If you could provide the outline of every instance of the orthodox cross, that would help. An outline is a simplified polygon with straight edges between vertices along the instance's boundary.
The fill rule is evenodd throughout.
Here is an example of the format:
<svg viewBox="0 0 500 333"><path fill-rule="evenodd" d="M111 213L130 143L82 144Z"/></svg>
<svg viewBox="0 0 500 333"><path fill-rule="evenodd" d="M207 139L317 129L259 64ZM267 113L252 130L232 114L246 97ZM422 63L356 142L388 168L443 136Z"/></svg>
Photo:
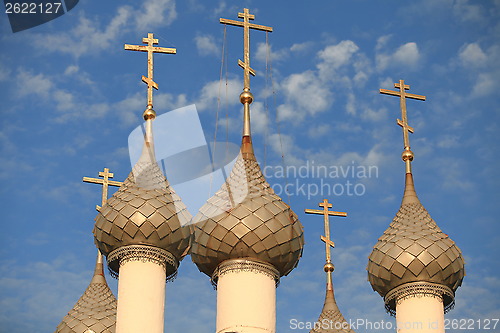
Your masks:
<svg viewBox="0 0 500 333"><path fill-rule="evenodd" d="M329 211L328 208L332 208L332 204L328 202L328 200L324 198L323 202L319 203L319 207L323 207L323 210L305 209L305 213L312 214L317 214L324 215L324 226L325 236L321 236L320 239L325 242L326 248L326 262L331 263L330 247L335 247L334 241L331 241L330 237L329 216L333 216L346 217L347 213L345 212Z"/></svg>
<svg viewBox="0 0 500 333"><path fill-rule="evenodd" d="M125 44L124 48L127 50L146 52L148 53L148 77L142 76L142 81L148 85L148 108L150 105L151 109L153 105L153 88L158 89L158 85L153 79L153 53L159 53L176 54L176 48L169 48L157 47L155 46L159 41L153 37L153 33L148 33L148 37L142 39L142 42L148 45L133 45Z"/></svg>
<svg viewBox="0 0 500 333"><path fill-rule="evenodd" d="M94 183L103 185L102 190L102 199L101 204L102 206L96 205L96 210L99 211L100 209L106 202L108 198L108 186L115 186L120 187L122 184L122 182L109 180L109 178L113 178L114 174L109 172L109 168L104 168L104 172L99 172L98 176L103 177L102 179L98 178L95 178L83 177L83 182Z"/></svg>
<svg viewBox="0 0 500 333"><path fill-rule="evenodd" d="M244 90L249 92L250 88L250 79L249 74L255 76L255 72L250 66L250 29L254 29L268 32L272 32L274 28L261 25L253 24L248 21L250 20L254 20L255 16L249 13L249 9L245 8L243 13L238 13L238 18L243 18L243 22L234 20L220 18L220 23L243 27L244 31L244 61L238 60L238 65L244 69Z"/></svg>
<svg viewBox="0 0 500 333"><path fill-rule="evenodd" d="M425 101L427 97L419 95L406 93L405 89L406 90L410 90L410 86L404 84L404 80L400 80L399 83L395 83L394 87L400 90L399 91L395 91L383 89L380 89L380 93L383 94L398 96L400 97L400 104L402 119L403 120L397 119L397 124L402 127L403 131L403 135L405 150L410 150L409 136L408 132L414 133L414 129L408 125L406 105L406 98L414 99L419 100Z"/></svg>

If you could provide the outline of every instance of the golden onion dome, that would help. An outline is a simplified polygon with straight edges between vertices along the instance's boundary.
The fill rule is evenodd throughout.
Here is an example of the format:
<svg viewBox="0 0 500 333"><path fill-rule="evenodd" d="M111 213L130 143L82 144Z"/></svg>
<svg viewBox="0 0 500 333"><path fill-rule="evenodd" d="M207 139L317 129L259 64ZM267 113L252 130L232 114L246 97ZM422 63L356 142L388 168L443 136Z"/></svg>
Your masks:
<svg viewBox="0 0 500 333"><path fill-rule="evenodd" d="M454 293L461 284L465 275L464 262L461 252L453 240L440 229L420 202L414 188L412 173L407 173L404 196L399 210L389 227L378 240L369 257L367 268L369 281L375 291L385 298L386 308L391 313L395 313L395 299L390 291L407 283L424 282L444 286L442 294L446 312L454 305Z"/></svg>
<svg viewBox="0 0 500 333"><path fill-rule="evenodd" d="M227 180L215 194L200 209L197 215L193 218L194 238L190 253L193 261L201 271L211 277L219 264L229 259L245 258L270 264L279 272L280 276L286 275L297 265L302 253L304 243L303 228L297 216L291 209L273 190L265 179L254 154L250 136L243 136L242 146L231 173Z"/></svg>
<svg viewBox="0 0 500 333"><path fill-rule="evenodd" d="M191 233L189 225L191 215L179 197L170 185L158 166L154 153L151 125L151 120L146 120L147 135L141 156L129 175L117 192L113 195L99 211L93 231L96 244L103 254L107 256L113 251L121 247L132 245L150 246L166 250L174 257L177 262L167 263L167 279L175 274L178 264L187 253L190 245ZM108 256L108 265L111 271L117 274L119 266L118 260L110 261Z"/></svg>

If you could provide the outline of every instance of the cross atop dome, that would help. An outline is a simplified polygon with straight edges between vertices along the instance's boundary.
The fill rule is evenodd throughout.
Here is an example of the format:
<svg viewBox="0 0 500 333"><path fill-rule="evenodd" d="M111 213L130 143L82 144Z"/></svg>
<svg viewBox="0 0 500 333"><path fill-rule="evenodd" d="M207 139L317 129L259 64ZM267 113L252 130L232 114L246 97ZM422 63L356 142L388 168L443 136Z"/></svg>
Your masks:
<svg viewBox="0 0 500 333"><path fill-rule="evenodd" d="M157 53L176 54L176 48L169 48L159 47L153 46L158 44L159 40L154 38L154 33L148 33L148 37L142 39L142 42L148 45L135 45L125 44L124 46L125 50L137 51L146 52L148 53L148 77L142 76L142 81L146 83L148 87L147 94L148 100L147 109L143 115L146 120L151 118L153 119L155 118L155 114L153 110L153 88L158 90L158 85L153 79L153 53Z"/></svg>
<svg viewBox="0 0 500 333"><path fill-rule="evenodd" d="M97 178L83 177L83 182L101 184L102 186L102 193L101 206L97 205L96 206L96 210L100 211L99 210L106 202L108 198L108 186L113 186L120 187L122 184L122 182L110 180L108 179L114 177L114 174L110 172L108 168L104 168L104 171L98 173L98 176L104 178Z"/></svg>
<svg viewBox="0 0 500 333"><path fill-rule="evenodd" d="M410 89L410 85L405 85L404 80L400 80L399 83L395 83L394 87L400 91L395 91L383 89L380 89L380 93L389 95L398 96L400 97L401 119L403 120L397 119L397 124L402 127L403 130L404 150L402 157L406 164L406 173L411 173L411 165L410 163L413 159L413 153L410 148L409 136L408 132L414 133L414 129L408 124L406 104L406 98L407 98L425 101L426 100L426 96L419 95L407 93L405 91Z"/></svg>
<svg viewBox="0 0 500 333"><path fill-rule="evenodd" d="M238 17L243 19L243 21L239 21L221 18L219 23L243 27L244 31L244 61L238 60L238 65L244 69L244 91L250 91L250 79L249 75L256 76L255 72L250 66L250 29L261 30L261 31L272 32L274 28L261 25L254 24L249 22L249 20L254 20L256 16L250 13L248 8L244 8L244 13L238 13Z"/></svg>
<svg viewBox="0 0 500 333"><path fill-rule="evenodd" d="M318 214L324 216L324 228L325 236L320 236L320 239L325 243L326 259L325 268L324 266L325 272L328 272L329 282L331 282L331 277L330 273L334 271L334 267L331 261L331 256L330 247L335 247L334 242L330 238L330 233L329 216L347 217L347 213L345 212L330 211L329 208L332 208L332 204L328 202L328 200L324 198L323 202L318 203L319 207L323 207L323 210L305 209L305 213L310 214Z"/></svg>

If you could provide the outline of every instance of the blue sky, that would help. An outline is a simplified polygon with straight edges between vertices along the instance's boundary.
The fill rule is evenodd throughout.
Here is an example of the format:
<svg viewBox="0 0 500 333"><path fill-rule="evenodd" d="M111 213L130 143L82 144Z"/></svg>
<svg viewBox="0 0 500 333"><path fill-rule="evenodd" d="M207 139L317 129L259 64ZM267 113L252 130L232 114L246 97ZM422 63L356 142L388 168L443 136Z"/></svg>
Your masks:
<svg viewBox="0 0 500 333"><path fill-rule="evenodd" d="M384 311L383 301L369 286L365 269L371 249L397 212L403 191L404 165L400 158L403 147L401 129L395 124L400 115L398 98L378 94L380 88L393 89L392 84L403 78L415 94L426 95L428 101L408 101L409 122L416 130L410 138L415 156L413 167L417 193L434 220L460 246L466 261L467 276L457 293L456 306L446 318L483 320L500 317L499 280L498 164L500 57L500 1L443 0L401 1L275 1L199 1L150 0L146 2L126 1L80 2L71 12L49 23L13 35L5 14L0 15L1 156L0 171L3 219L0 240L0 327L2 332L51 332L81 295L90 281L95 259L92 230L96 204L100 204L100 187L80 182L83 176L94 177L107 166L119 181L130 173L128 135L140 124L147 94L139 76L146 74L145 55L122 50L124 43L138 44L148 32L154 32L163 47L177 47L177 55L156 55L155 80L161 88L155 95L155 110L160 114L195 103L207 141L212 141L218 121L217 141L239 143L242 110L237 97L242 87L242 74L236 60L242 57L242 28L226 28L227 72L223 70L223 89L219 89L224 26L218 23L220 17L235 19L244 6L256 15L255 23L275 27L269 38L272 75L266 75L266 33L252 31L252 66L259 75L252 80L252 126L256 151L261 166L269 166L268 181L276 187L292 184L291 196L283 195L304 224L306 245L300 264L277 288L278 332L302 332L290 329L290 320L316 321L324 299L324 244L318 240L323 231L322 218L303 214L304 208L314 208L326 196L337 210L349 212L347 219L336 219L332 222L334 275L336 298L345 318L373 321L392 320ZM188 257L182 262L177 280L167 285L166 332L214 332L216 292ZM281 177L274 173L282 165L281 152L288 167L312 166L376 168L370 177L344 175ZM336 194L322 193L309 184L335 186ZM346 182L357 185L358 193L348 195ZM108 276L108 281L116 295L117 281Z"/></svg>

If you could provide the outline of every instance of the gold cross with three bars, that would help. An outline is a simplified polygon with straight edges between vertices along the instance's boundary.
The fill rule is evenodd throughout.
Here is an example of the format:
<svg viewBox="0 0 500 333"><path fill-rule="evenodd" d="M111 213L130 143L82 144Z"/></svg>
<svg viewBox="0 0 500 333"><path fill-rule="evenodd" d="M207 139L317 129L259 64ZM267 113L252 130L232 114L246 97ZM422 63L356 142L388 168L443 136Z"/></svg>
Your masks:
<svg viewBox="0 0 500 333"><path fill-rule="evenodd" d="M255 16L249 13L249 9L245 8L243 13L238 13L238 18L243 18L243 22L239 21L221 18L219 23L243 27L244 31L244 61L238 60L238 65L244 69L244 87L245 91L250 91L250 79L249 74L255 76L255 72L250 66L250 29L254 29L268 32L272 32L274 28L261 25L253 24L248 21L250 20L254 20Z"/></svg>
<svg viewBox="0 0 500 333"><path fill-rule="evenodd" d="M109 178L113 178L114 174L109 172L109 168L104 168L104 172L99 172L98 176L103 177L102 179L98 178L95 178L83 177L83 182L94 183L103 185L102 190L102 197L101 206L97 205L96 204L96 209L98 212L106 202L108 198L108 186L115 186L119 187L123 184L122 182L109 180Z"/></svg>
<svg viewBox="0 0 500 333"><path fill-rule="evenodd" d="M406 93L405 89L406 90L410 90L410 86L404 84L404 80L400 80L399 83L395 83L394 87L400 90L399 91L395 91L383 89L380 89L380 93L389 95L398 96L400 97L400 104L402 119L403 120L397 119L397 124L402 127L403 131L403 136L405 149L408 150L410 149L409 136L408 132L414 133L414 129L408 125L406 105L406 98L414 99L419 100L425 101L427 97L420 95Z"/></svg>
<svg viewBox="0 0 500 333"><path fill-rule="evenodd" d="M325 242L326 248L326 262L331 264L331 258L330 247L335 247L334 242L330 238L329 216L347 217L347 213L345 212L329 211L328 208L332 208L332 204L328 202L328 200L324 198L323 202L319 203L319 207L323 207L323 210L305 209L305 213L312 214L317 214L324 215L324 226L325 236L321 236L320 239Z"/></svg>
<svg viewBox="0 0 500 333"><path fill-rule="evenodd" d="M124 46L125 50L139 51L148 53L148 77L142 76L142 81L148 85L148 104L152 109L153 103L153 88L158 89L158 85L153 79L153 53L159 53L176 54L176 48L171 48L155 47L154 45L158 44L159 40L154 38L153 33L148 33L148 37L142 39L142 42L148 45L133 45L125 44Z"/></svg>

